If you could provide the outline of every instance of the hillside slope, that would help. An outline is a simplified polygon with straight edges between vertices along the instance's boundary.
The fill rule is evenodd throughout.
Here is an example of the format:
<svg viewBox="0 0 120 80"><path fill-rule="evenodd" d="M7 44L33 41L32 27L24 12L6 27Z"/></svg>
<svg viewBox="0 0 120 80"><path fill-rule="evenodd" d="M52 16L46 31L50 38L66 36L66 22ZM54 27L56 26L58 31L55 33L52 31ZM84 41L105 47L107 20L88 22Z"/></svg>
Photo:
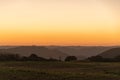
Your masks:
<svg viewBox="0 0 120 80"><path fill-rule="evenodd" d="M83 59L91 56L95 56L103 52L112 48L113 47L96 46L50 46L46 48L52 49L56 49L60 51L69 55L77 56L78 58Z"/></svg>
<svg viewBox="0 0 120 80"><path fill-rule="evenodd" d="M22 56L29 56L31 54L36 54L41 57L46 58L52 58L59 59L61 56L61 58L65 58L67 55L68 57L68 55L58 50L54 49L52 50L42 46L21 46L19 47L12 48L6 49L0 49L0 53L7 53L18 54Z"/></svg>
<svg viewBox="0 0 120 80"><path fill-rule="evenodd" d="M99 55L105 58L115 58L116 56L120 56L120 48L114 48L109 50L108 50L100 54Z"/></svg>

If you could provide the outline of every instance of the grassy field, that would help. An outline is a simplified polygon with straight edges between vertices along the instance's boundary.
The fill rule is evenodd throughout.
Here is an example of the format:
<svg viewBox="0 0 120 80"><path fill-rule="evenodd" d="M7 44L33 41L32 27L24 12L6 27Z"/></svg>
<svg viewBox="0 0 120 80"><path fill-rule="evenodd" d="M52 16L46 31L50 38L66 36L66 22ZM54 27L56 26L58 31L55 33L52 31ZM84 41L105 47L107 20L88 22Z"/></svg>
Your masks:
<svg viewBox="0 0 120 80"><path fill-rule="evenodd" d="M0 62L0 80L120 80L120 63L100 63L84 62Z"/></svg>

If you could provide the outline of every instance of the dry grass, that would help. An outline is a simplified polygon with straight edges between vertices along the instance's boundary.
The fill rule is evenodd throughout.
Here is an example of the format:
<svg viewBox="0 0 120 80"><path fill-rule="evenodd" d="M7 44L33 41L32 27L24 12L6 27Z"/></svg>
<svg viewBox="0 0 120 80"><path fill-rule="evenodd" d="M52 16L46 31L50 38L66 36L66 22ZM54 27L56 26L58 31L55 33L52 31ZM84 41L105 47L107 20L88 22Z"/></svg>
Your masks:
<svg viewBox="0 0 120 80"><path fill-rule="evenodd" d="M0 80L120 80L120 63L96 63L88 62L90 63L82 62L0 62Z"/></svg>

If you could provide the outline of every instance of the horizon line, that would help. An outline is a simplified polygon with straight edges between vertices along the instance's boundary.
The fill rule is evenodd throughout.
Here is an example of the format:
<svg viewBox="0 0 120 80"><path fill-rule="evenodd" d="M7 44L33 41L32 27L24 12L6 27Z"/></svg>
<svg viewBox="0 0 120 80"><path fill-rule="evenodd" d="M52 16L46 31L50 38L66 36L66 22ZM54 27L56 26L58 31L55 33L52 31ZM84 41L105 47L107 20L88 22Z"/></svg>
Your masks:
<svg viewBox="0 0 120 80"><path fill-rule="evenodd" d="M0 45L0 47L7 47L8 46L8 47L12 46L10 47L15 46L53 46L53 47L57 46L61 46L68 47L66 46L71 47L113 47L120 46L120 45L4 45Z"/></svg>

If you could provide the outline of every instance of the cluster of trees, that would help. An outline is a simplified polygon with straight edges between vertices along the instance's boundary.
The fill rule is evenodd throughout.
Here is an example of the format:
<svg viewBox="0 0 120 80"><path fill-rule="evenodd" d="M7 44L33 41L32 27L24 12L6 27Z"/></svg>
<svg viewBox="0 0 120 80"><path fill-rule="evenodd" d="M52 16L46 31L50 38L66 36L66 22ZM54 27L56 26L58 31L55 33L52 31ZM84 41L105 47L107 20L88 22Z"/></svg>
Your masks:
<svg viewBox="0 0 120 80"><path fill-rule="evenodd" d="M69 56L65 58L65 61L77 61L77 57L73 56Z"/></svg>
<svg viewBox="0 0 120 80"><path fill-rule="evenodd" d="M6 53L8 54L3 53L5 54L0 54L0 61L57 61L57 59L51 59L53 58L48 59L40 57L39 57L35 54L31 54L31 55L27 57L25 56L21 56L17 54L12 54Z"/></svg>
<svg viewBox="0 0 120 80"><path fill-rule="evenodd" d="M17 54L5 53L4 54L0 54L0 61L60 61L62 60L54 59L52 58L48 59L41 57L40 57L35 54L31 54L31 55L27 57L25 56L21 56ZM120 62L120 56L116 56L115 58L105 58L101 56L94 56L87 58L87 61L96 62ZM77 61L77 57L73 56L67 56L64 61ZM84 61L86 61L85 59Z"/></svg>
<svg viewBox="0 0 120 80"><path fill-rule="evenodd" d="M120 56L117 56L113 58L105 58L101 56L94 56L90 57L86 60L97 62L120 62Z"/></svg>
<svg viewBox="0 0 120 80"><path fill-rule="evenodd" d="M31 54L31 55L27 57L25 56L21 56L17 54L5 53L1 54L0 55L0 61L62 61L60 60L54 59L52 58L48 59L41 57L40 57L35 54ZM65 61L75 61L78 59L74 56L69 56L65 58Z"/></svg>

